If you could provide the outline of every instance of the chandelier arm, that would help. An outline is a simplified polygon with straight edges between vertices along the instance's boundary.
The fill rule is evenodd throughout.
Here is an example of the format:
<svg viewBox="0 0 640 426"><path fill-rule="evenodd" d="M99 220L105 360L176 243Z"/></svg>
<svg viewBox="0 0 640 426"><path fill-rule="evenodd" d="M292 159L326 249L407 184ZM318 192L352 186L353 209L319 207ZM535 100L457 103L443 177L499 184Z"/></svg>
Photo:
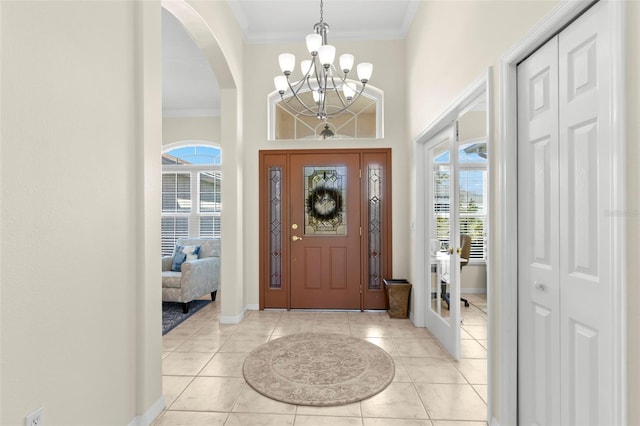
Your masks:
<svg viewBox="0 0 640 426"><path fill-rule="evenodd" d="M307 117L318 117L318 113L304 103L301 98L300 99L295 91L292 96L285 99L283 95L281 95L281 98L285 103L290 110L295 113ZM355 102L363 93L365 89L366 83L362 87L360 91L355 94L353 98L351 103L338 110L328 114L325 110L325 117L334 117L340 114L349 108L353 102ZM300 109L293 107L290 103L293 98L297 100L304 109Z"/></svg>
<svg viewBox="0 0 640 426"><path fill-rule="evenodd" d="M309 77L307 77L306 82L308 84L306 84L309 91L312 92L315 90L311 85L311 78Z"/></svg>
<svg viewBox="0 0 640 426"><path fill-rule="evenodd" d="M309 108L298 98L298 102L302 105L303 109L296 108L290 104L291 100L296 97L290 97L285 99L283 98L282 100L286 105L289 110L295 114L307 117L316 117L317 115L313 110Z"/></svg>
<svg viewBox="0 0 640 426"><path fill-rule="evenodd" d="M351 103L340 109L340 110L329 113L326 114L327 117L334 117L340 114L349 108L353 102L359 98L362 94L365 88L365 87L364 83L363 86L361 90L357 93L354 96Z"/></svg>
<svg viewBox="0 0 640 426"><path fill-rule="evenodd" d="M329 77L331 77L329 69L325 69L324 87L321 100L322 102L322 107L321 111L318 111L318 118L320 118L325 119L327 115L326 105L327 99L327 89L328 81Z"/></svg>
<svg viewBox="0 0 640 426"><path fill-rule="evenodd" d="M307 85L310 90L316 90L311 87L310 82L313 77L319 83L320 79L318 72L318 66L319 60L317 55L313 55L312 58L310 68L305 76L308 80Z"/></svg>
<svg viewBox="0 0 640 426"><path fill-rule="evenodd" d="M287 82L288 86L291 91L296 93L300 91L304 85L304 79L292 83L288 75L287 77Z"/></svg>
<svg viewBox="0 0 640 426"><path fill-rule="evenodd" d="M351 104L350 103L346 103L345 100L340 93L336 84L334 75L333 77L332 75L331 77L333 88L339 100L343 107L349 107L347 106ZM346 80L341 78L340 79L343 85L346 84Z"/></svg>
<svg viewBox="0 0 640 426"><path fill-rule="evenodd" d="M306 116L317 116L317 113L304 102L298 95L298 93L303 86L298 87L295 91L288 79L287 81L293 96L286 99L285 100L282 94L281 97L286 104L290 108L298 114L302 114ZM297 100L303 108L303 110L298 109L291 106L290 101L294 98ZM309 115L303 113L306 111Z"/></svg>

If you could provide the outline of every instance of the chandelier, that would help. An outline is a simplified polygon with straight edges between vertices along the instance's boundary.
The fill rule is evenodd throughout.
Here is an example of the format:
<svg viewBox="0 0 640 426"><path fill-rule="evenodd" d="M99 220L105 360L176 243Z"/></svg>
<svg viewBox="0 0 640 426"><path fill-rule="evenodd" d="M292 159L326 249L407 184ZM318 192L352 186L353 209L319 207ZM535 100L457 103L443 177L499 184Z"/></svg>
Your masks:
<svg viewBox="0 0 640 426"><path fill-rule="evenodd" d="M327 43L327 34L329 30L329 25L323 21L323 0L320 0L320 21L313 26L315 32L306 36L306 47L312 58L300 62L301 79L297 81L292 81L292 73L295 67L295 55L288 53L279 54L279 64L283 74L274 78L274 84L282 99L289 110L296 114L325 120L329 117L335 117L346 111L362 94L372 74L373 68L372 63L361 63L357 65L358 81L347 78L354 65L354 56L350 54L342 54L339 58L339 71L333 64L336 53L335 47ZM312 97L306 94L311 93Z"/></svg>

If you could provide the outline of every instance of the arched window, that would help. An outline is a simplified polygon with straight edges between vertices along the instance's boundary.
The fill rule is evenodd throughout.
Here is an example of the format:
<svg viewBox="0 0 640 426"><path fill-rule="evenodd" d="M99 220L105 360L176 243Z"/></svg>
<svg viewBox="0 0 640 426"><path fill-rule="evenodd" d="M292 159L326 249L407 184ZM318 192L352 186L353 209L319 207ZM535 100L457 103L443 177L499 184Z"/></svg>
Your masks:
<svg viewBox="0 0 640 426"><path fill-rule="evenodd" d="M171 255L177 239L185 237L197 237L220 238L221 190L222 177L221 172L221 149L208 145L182 145L166 151L162 154L162 218L161 222L162 242L162 255Z"/></svg>
<svg viewBox="0 0 640 426"><path fill-rule="evenodd" d="M350 139L383 138L383 92L369 85L364 94L355 101L353 107L336 117L329 117L326 123L313 116L309 117L301 114L297 114L287 107L277 91L272 92L268 97L269 111L269 140L301 139L322 139L326 124L333 134L330 138ZM299 96L308 104L313 104L311 92L304 92ZM293 105L299 105L296 100L291 100Z"/></svg>

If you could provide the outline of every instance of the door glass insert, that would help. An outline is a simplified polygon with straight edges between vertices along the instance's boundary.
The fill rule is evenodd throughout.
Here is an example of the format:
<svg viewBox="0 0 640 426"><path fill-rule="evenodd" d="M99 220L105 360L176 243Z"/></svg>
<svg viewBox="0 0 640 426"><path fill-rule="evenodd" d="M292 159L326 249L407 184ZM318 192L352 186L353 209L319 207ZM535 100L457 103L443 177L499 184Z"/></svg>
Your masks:
<svg viewBox="0 0 640 426"><path fill-rule="evenodd" d="M435 147L432 167L433 225L431 236L431 309L448 323L449 319L449 299L448 294L450 285L449 256L447 252L450 243L451 176L449 142L448 140Z"/></svg>
<svg viewBox="0 0 640 426"><path fill-rule="evenodd" d="M369 289L382 289L381 269L382 245L382 234L381 230L382 222L382 195L383 173L382 166L373 164L368 167L368 235L369 257L369 276L368 285Z"/></svg>
<svg viewBox="0 0 640 426"><path fill-rule="evenodd" d="M282 212L281 208L282 204L282 167L271 167L269 170L269 216L270 234L269 241L270 263L269 288L274 289L282 289Z"/></svg>
<svg viewBox="0 0 640 426"><path fill-rule="evenodd" d="M333 235L347 235L346 197L347 171L346 166L304 166L305 219L305 235L312 236Z"/></svg>

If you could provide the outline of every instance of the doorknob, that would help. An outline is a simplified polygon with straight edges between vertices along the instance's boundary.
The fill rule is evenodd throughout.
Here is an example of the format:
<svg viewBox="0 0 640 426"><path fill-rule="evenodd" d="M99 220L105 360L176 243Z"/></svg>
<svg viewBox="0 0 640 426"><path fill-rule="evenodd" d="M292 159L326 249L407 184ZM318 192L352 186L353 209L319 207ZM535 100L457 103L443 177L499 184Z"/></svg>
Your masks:
<svg viewBox="0 0 640 426"><path fill-rule="evenodd" d="M292 241L296 242L294 241L302 240L302 237L301 237L294 235L291 237Z"/></svg>
<svg viewBox="0 0 640 426"><path fill-rule="evenodd" d="M534 281L534 288L541 291L546 291L546 285L543 283L536 281Z"/></svg>

